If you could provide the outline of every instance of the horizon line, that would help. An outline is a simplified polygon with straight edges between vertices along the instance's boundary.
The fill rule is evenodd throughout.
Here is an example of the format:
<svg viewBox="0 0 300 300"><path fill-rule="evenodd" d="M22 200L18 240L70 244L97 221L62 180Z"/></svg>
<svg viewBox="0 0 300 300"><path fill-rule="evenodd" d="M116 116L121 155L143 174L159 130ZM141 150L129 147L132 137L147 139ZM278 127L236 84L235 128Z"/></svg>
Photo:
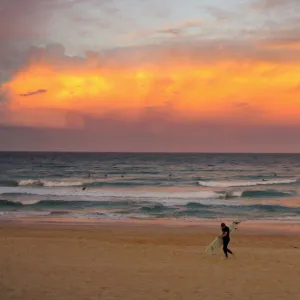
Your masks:
<svg viewBox="0 0 300 300"><path fill-rule="evenodd" d="M183 152L173 151L121 151L81 151L71 150L67 151L55 150L0 150L0 154L5 153L46 153L50 154L50 153L73 154L203 154L212 154L216 155L220 154L237 155L251 155L255 154L262 155L275 155L273 154L282 155L299 155L300 153L300 152L212 152L201 152L187 151Z"/></svg>

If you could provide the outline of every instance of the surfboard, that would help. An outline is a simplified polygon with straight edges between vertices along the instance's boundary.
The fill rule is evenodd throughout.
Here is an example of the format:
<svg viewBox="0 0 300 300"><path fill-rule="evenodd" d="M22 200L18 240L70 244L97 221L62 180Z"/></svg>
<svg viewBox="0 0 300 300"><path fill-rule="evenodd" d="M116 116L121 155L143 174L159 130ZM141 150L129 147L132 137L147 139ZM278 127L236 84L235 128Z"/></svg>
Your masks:
<svg viewBox="0 0 300 300"><path fill-rule="evenodd" d="M222 243L223 245L222 239L219 238L215 238L208 246L205 251L206 252L204 253L213 254L222 247ZM238 228L238 224L240 224L240 221L235 221L229 226L230 234L232 234Z"/></svg>

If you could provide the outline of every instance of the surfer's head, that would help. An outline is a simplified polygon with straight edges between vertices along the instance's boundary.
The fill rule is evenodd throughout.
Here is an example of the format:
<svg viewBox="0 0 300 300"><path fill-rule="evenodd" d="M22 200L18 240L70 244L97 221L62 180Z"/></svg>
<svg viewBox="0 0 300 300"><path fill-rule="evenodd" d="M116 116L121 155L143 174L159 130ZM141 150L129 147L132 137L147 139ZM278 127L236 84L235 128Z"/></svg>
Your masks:
<svg viewBox="0 0 300 300"><path fill-rule="evenodd" d="M225 227L226 226L225 223L221 223L221 228Z"/></svg>

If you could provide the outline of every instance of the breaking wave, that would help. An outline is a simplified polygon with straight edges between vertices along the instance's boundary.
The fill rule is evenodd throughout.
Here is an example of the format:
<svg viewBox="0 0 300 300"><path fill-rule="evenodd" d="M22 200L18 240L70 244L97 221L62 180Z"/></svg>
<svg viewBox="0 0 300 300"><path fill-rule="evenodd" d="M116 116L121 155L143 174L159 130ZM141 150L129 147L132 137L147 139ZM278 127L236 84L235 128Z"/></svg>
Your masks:
<svg viewBox="0 0 300 300"><path fill-rule="evenodd" d="M26 197L50 197L58 198L67 197L71 198L71 201L77 198L84 200L110 198L146 199L153 199L151 200L159 199L176 200L180 203L185 202L189 199L220 199L243 198L266 198L289 197L296 196L297 192L293 190L288 191L284 190L282 191L273 189L261 190L248 190L248 189L236 191L205 191L207 190L197 191L176 192L168 191L148 191L126 190L110 190L88 189L83 191L79 189L41 188L11 187L4 187L0 189L0 196L2 199L6 198L27 196Z"/></svg>
<svg viewBox="0 0 300 300"><path fill-rule="evenodd" d="M210 187L217 187L221 188L234 187L245 187L249 186L270 185L275 185L292 184L297 182L297 179L280 179L276 180L261 180L243 181L239 180L235 181L198 181L199 186Z"/></svg>
<svg viewBox="0 0 300 300"><path fill-rule="evenodd" d="M30 187L87 187L91 188L112 187L126 187L147 186L158 186L162 184L162 182L158 180L140 180L142 179L126 180L126 179L110 181L111 180L95 179L91 180L87 179L68 179L66 178L62 180L57 179L53 180L48 179L35 179L13 180L0 180L0 186L7 187L25 186Z"/></svg>
<svg viewBox="0 0 300 300"><path fill-rule="evenodd" d="M195 210L213 208L224 208L252 210L273 211L295 211L300 213L300 207L288 207L281 205L254 204L244 205L222 202L210 203L193 200L181 203L182 204L171 202L163 202L155 201L157 202L145 201L130 201L126 200L122 201L76 201L54 200L26 201L0 200L0 207L25 208L31 207L32 208L63 208L67 209L98 208L108 208L119 209L130 208L134 209L137 208L144 213L159 212L172 209L175 210L181 207L182 208Z"/></svg>
<svg viewBox="0 0 300 300"><path fill-rule="evenodd" d="M112 200L98 199L100 200L63 200L59 199L53 200L31 200L35 197L30 196L29 199L23 198L11 200L8 195L1 195L7 198L0 200L0 215L8 218L10 214L19 217L30 217L34 214L44 216L60 218L82 218L95 219L99 218L118 219L127 218L131 219L158 218L223 218L224 215L233 217L246 218L263 219L269 216L291 218L300 217L300 207L296 206L285 206L283 201L281 205L274 204L248 203L247 200L241 201L230 201L225 198L221 199L189 198L144 198L116 198ZM250 193L255 191L244 191L246 195ZM258 194L257 197L261 197L262 194Z"/></svg>

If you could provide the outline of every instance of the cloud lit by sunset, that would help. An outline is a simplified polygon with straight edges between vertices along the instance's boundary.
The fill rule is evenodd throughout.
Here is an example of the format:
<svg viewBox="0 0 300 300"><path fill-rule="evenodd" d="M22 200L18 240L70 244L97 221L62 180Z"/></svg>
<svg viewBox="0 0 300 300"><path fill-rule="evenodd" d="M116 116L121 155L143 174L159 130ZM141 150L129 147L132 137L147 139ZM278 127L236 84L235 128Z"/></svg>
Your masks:
<svg viewBox="0 0 300 300"><path fill-rule="evenodd" d="M153 108L172 112L174 118L182 118L187 120L200 119L229 118L233 120L246 117L254 119L258 122L275 122L296 123L300 122L300 87L299 64L284 64L279 62L219 60L217 56L215 62L205 63L200 59L195 61L187 59L182 61L177 57L173 57L171 53L164 61L157 64L120 67L100 66L90 67L84 59L79 65L71 62L64 66L62 62L41 62L32 60L28 66L16 73L10 81L4 86L9 92L10 96L9 109L12 114L21 110L24 115L32 109L53 109L69 111L96 116L102 116L109 112L115 113L129 120L142 117L145 110ZM17 120L22 124L22 115ZM34 92L43 89L44 93ZM27 92L30 97L25 98Z"/></svg>
<svg viewBox="0 0 300 300"><path fill-rule="evenodd" d="M138 124L147 116L158 116L153 122L192 123L201 122L247 126L300 126L300 68L299 27L293 26L293 22L282 28L272 20L267 24L262 21L262 14L271 11L275 15L280 13L279 9L286 9L293 18L300 17L291 8L296 2L280 6L268 5L262 1L253 1L242 7L237 1L231 0L227 9L222 8L220 1L215 1L215 7L204 5L198 7L199 13L198 21L188 9L178 20L171 14L168 21L160 20L160 13L167 13L170 8L159 5L157 1L153 1L153 13L159 21L154 26L147 18L141 26L146 27L137 30L128 20L128 31L119 29L121 24L107 25L110 29L102 29L108 47L95 46L95 37L87 38L84 34L76 40L72 40L72 32L69 41L64 43L62 32L55 33L55 25L48 43L43 33L39 33L44 43L35 44L33 37L28 36L28 43L18 64L13 66L12 70L5 70L9 75L2 83L2 103L0 124L12 126L28 126L38 128L87 128L87 118L99 119L111 117L126 122ZM256 21L257 28L250 28L241 16L246 11L250 12ZM93 1L74 1L73 22L80 5L98 5ZM81 28L93 33L91 25L96 18L91 16L89 23L85 17ZM57 1L55 9L64 11L63 0ZM7 39L7 33L1 33L2 39ZM191 1L191 6L196 5L196 1ZM70 31L64 29L66 37ZM109 35L108 30L117 33ZM37 24L41 24L42 20L36 20ZM39 9L45 9L41 3ZM32 1L33 8L37 5Z"/></svg>

